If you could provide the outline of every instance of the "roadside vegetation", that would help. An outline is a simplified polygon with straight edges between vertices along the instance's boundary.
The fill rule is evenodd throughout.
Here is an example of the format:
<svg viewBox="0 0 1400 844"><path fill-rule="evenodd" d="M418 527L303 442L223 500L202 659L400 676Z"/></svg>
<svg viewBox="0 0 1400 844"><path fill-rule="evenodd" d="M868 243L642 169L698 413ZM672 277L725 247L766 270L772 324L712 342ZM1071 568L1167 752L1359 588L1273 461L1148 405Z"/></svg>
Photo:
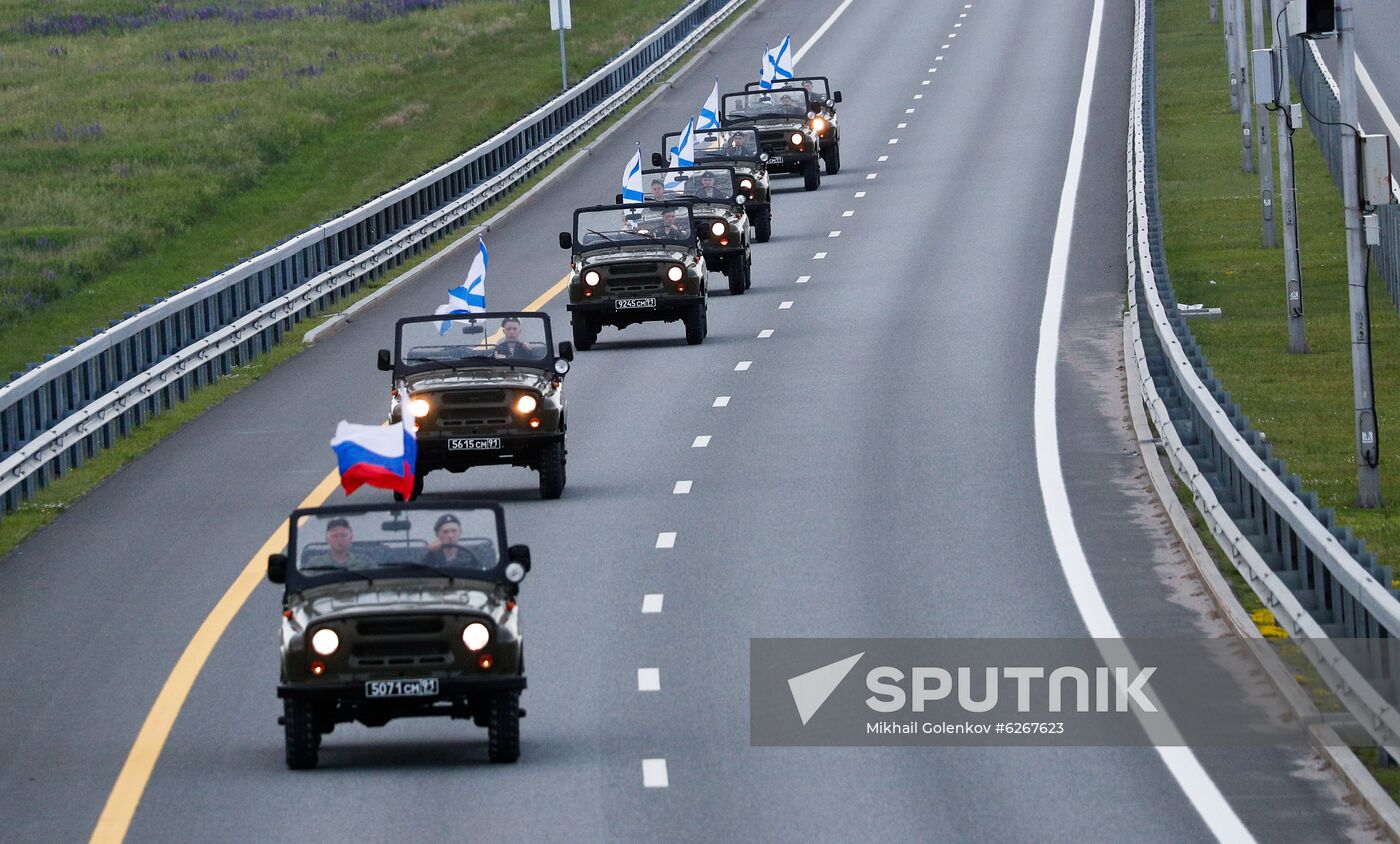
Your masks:
<svg viewBox="0 0 1400 844"><path fill-rule="evenodd" d="M549 28L548 4L523 0L210 0L145 3L134 0L90 0L44 4L0 0L0 222L0 380L115 319L383 192L479 143L560 91L558 37ZM679 8L681 0L594 0L577 6L567 40L571 82L612 58Z"/></svg>

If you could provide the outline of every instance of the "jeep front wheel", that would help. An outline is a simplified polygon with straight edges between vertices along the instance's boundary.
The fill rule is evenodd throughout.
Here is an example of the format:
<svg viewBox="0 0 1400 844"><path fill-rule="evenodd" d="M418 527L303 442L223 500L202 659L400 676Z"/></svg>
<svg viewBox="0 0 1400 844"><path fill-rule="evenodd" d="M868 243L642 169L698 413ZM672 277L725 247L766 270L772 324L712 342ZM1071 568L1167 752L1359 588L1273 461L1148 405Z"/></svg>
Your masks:
<svg viewBox="0 0 1400 844"><path fill-rule="evenodd" d="M566 453L563 441L546 444L542 449L539 467L539 483L541 496L545 499L558 499L562 494L566 482L565 471Z"/></svg>
<svg viewBox="0 0 1400 844"><path fill-rule="evenodd" d="M768 212L760 215L755 219L755 239L759 242L768 242L771 237L771 209Z"/></svg>
<svg viewBox="0 0 1400 844"><path fill-rule="evenodd" d="M492 763L515 763L520 756L519 729L519 691L501 692L493 697L490 704L488 731L488 757Z"/></svg>
<svg viewBox="0 0 1400 844"><path fill-rule="evenodd" d="M308 770L317 767L321 734L310 702L287 697L284 701L284 713L283 722L285 734L286 765L293 770Z"/></svg>
<svg viewBox="0 0 1400 844"><path fill-rule="evenodd" d="M599 327L593 323L592 319L585 315L576 313L572 319L572 333L574 347L580 351L587 351L591 349L598 337Z"/></svg>
<svg viewBox="0 0 1400 844"><path fill-rule="evenodd" d="M815 191L820 185L821 179L819 159L814 158L805 162L803 166L804 188L807 191Z"/></svg>
<svg viewBox="0 0 1400 844"><path fill-rule="evenodd" d="M732 257L726 270L730 295L740 295L747 289L749 269L747 260L742 255Z"/></svg>
<svg viewBox="0 0 1400 844"><path fill-rule="evenodd" d="M827 175L834 175L838 173L840 169L840 158L839 143L833 143L823 150L822 156L825 162Z"/></svg>
<svg viewBox="0 0 1400 844"><path fill-rule="evenodd" d="M687 343L691 345L697 345L702 343L707 332L706 306L703 302L692 307L685 315L683 319Z"/></svg>

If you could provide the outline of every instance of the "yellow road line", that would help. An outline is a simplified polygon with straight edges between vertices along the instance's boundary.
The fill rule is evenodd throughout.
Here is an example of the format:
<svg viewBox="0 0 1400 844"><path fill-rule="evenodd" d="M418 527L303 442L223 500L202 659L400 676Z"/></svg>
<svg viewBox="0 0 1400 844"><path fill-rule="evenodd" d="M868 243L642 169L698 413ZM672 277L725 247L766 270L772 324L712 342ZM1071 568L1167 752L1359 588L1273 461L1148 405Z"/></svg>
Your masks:
<svg viewBox="0 0 1400 844"><path fill-rule="evenodd" d="M159 757L191 689L208 658L227 628L264 576L267 556L281 550L287 544L287 526L285 520L261 546L199 627L169 675L146 718L111 791L90 839L91 844L118 844L124 840ZM320 506L339 485L338 469L323 478L296 509ZM536 312L566 288L569 278L567 274L522 309Z"/></svg>

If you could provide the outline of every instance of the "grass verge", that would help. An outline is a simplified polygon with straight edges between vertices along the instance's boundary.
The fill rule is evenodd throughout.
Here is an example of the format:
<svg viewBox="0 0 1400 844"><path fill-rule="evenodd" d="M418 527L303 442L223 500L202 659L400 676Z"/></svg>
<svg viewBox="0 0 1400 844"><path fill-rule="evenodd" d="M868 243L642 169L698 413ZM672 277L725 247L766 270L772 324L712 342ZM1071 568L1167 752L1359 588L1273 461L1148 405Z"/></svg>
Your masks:
<svg viewBox="0 0 1400 844"><path fill-rule="evenodd" d="M273 369L304 350L303 338L307 332L460 240L460 234L444 241L338 303L336 307L312 319L302 321L268 354L249 364L238 368L214 384L192 394L189 400L149 421L111 448L71 471L0 520L0 561L22 541L56 518L82 496L186 424L229 397L253 384ZM626 118L643 100L677 73L678 67L638 93L632 102L598 125L577 142L571 152L559 158L513 190L500 203L481 215L481 220L501 213L530 189L578 155L613 125ZM744 4L686 54L690 57L705 49L731 27L750 5ZM470 224L462 229L463 233L470 231Z"/></svg>
<svg viewBox="0 0 1400 844"><path fill-rule="evenodd" d="M1243 410L1274 445L1275 452L1304 483L1388 565L1400 563L1400 519L1395 519L1400 483L1394 473L1381 473L1385 507L1364 510L1353 506L1356 488L1345 245L1341 197L1306 126L1293 135L1309 355L1288 355L1282 250L1261 248L1258 175L1241 172L1238 116L1230 110L1221 34L1197 4L1184 0L1160 0L1156 3L1158 64L1158 164L1166 257L1179 300L1223 308L1223 320L1192 322L1192 329L1215 372ZM1400 371L1391 365L1400 349L1400 319L1372 274L1372 321L1376 403L1382 421L1400 396ZM1223 555L1184 489L1177 490L1200 536L1237 597L1266 637L1281 634L1266 609ZM1300 654L1285 647L1280 654L1321 711L1338 711L1339 705ZM1393 800L1400 802L1400 770L1380 766L1375 748L1352 748Z"/></svg>
<svg viewBox="0 0 1400 844"><path fill-rule="evenodd" d="M515 0L384 0L292 6L274 0L176 1L146 8L121 0L89 0L78 15L15 0L0 0L0 178L0 349L0 379L127 313L393 187L480 142L558 92L560 75L557 35L549 30L547 3ZM589 0L567 37L571 81L609 60L673 13L681 0Z"/></svg>

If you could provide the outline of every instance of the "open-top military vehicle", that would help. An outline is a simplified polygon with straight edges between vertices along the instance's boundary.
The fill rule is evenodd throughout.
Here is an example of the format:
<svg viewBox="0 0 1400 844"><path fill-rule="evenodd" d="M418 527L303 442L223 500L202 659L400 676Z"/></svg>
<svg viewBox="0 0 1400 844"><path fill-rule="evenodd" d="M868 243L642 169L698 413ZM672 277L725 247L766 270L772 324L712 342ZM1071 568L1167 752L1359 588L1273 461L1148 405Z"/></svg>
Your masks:
<svg viewBox="0 0 1400 844"><path fill-rule="evenodd" d="M316 767L323 735L350 721L376 728L395 718L437 716L471 720L488 729L488 757L495 762L515 762L519 755L519 695L526 686L517 600L518 587L531 565L527 546L507 546L502 508L492 503L448 502L325 507L295 510L290 516L288 552L268 557L267 579L284 587L280 635L281 671L278 694L282 701L287 765L296 770Z"/></svg>
<svg viewBox="0 0 1400 844"><path fill-rule="evenodd" d="M684 321L686 341L692 345L702 343L707 332L706 279L708 269L700 249L689 200L594 206L575 210L573 232L560 232L560 248L571 249L568 309L571 313L574 345L580 350L590 350L603 326L622 327L648 321Z"/></svg>
<svg viewBox="0 0 1400 844"><path fill-rule="evenodd" d="M742 294L751 284L751 261L750 220L746 212L747 197L737 187L738 178L734 168L710 165L692 167L645 170L641 173L644 190L644 202L690 201L692 218L707 267L713 271L723 272L727 276L729 292L734 295Z"/></svg>
<svg viewBox="0 0 1400 844"><path fill-rule="evenodd" d="M394 350L379 350L378 368L392 373L391 423L400 421L399 393L408 391L416 424L417 454L413 498L422 492L424 476L440 468L456 472L483 465L514 465L537 470L541 495L547 499L559 498L565 486L565 436L567 421L562 385L574 352L567 340L554 349L549 316L540 313L492 312L471 315L407 317L397 321Z"/></svg>
<svg viewBox="0 0 1400 844"><path fill-rule="evenodd" d="M722 96L720 121L723 129L752 127L757 131L761 148L769 157L765 165L770 173L801 173L805 190L817 190L821 180L821 138L811 125L815 115L808 106L800 90L730 92Z"/></svg>
<svg viewBox="0 0 1400 844"><path fill-rule="evenodd" d="M766 166L768 155L761 150L757 130L750 128L698 130L693 135L692 144L697 165L723 164L734 168L738 192L746 197L745 211L753 224L756 242L766 242L771 238L772 216L770 183ZM681 133L670 133L662 136L662 149L671 150L680 143ZM652 154L653 167L661 168L667 166L667 158L660 152Z"/></svg>
<svg viewBox="0 0 1400 844"><path fill-rule="evenodd" d="M835 106L842 101L841 91L832 91L828 79L821 76L806 76L775 80L772 84L771 91L800 90L804 96L811 114L809 125L820 138L821 157L825 164L827 175L834 175L840 171L840 122ZM761 83L751 82L746 85L745 90L750 93L762 90Z"/></svg>

